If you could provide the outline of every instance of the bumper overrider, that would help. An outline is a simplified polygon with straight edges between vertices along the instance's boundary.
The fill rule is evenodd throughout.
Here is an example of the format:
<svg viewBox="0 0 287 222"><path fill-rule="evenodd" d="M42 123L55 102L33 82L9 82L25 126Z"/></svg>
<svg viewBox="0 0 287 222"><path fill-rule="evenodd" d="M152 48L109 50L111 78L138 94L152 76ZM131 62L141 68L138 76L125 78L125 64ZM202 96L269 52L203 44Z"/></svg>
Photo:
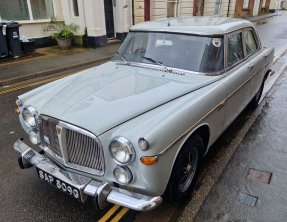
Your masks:
<svg viewBox="0 0 287 222"><path fill-rule="evenodd" d="M106 207L109 203L117 204L134 210L141 211L148 211L154 209L162 203L162 197L151 197L139 194L126 191L112 186L106 182L98 182L87 177L66 171L60 168L53 163L47 158L35 151L24 143L22 139L18 139L14 145L14 149L19 156L18 159L19 166L23 169L33 167L31 166L36 166L38 173L40 172L46 174L41 179L46 180L52 184L53 178L57 178L57 182L59 182L61 190L68 193L70 191L70 194L73 195L73 186L75 189L74 195L79 195L79 199L84 203L89 195L93 198L93 203L96 209L102 209ZM61 184L64 185L64 189L61 189ZM79 189L80 194L76 193ZM71 190L66 189L68 188Z"/></svg>

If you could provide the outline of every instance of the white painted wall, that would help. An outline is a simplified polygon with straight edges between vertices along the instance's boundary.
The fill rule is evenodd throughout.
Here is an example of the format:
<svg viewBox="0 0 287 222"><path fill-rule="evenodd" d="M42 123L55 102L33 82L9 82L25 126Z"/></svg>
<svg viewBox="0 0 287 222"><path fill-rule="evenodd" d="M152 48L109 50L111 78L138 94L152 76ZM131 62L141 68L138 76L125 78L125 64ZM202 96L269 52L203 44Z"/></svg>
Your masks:
<svg viewBox="0 0 287 222"><path fill-rule="evenodd" d="M67 24L69 24L74 23L79 25L79 28L75 34L78 35L84 35L85 27L86 27L85 22L84 9L83 0L78 0L78 3L79 17L75 17L73 11L72 5L72 1L70 0L61 0L57 2L59 2L61 3L62 11L61 9L62 15L62 20ZM58 13L57 15L57 19L59 19Z"/></svg>
<svg viewBox="0 0 287 222"><path fill-rule="evenodd" d="M132 5L130 0L118 0L117 2L116 0L116 5L114 8L114 22L115 32L120 33L128 32L130 28L132 25Z"/></svg>

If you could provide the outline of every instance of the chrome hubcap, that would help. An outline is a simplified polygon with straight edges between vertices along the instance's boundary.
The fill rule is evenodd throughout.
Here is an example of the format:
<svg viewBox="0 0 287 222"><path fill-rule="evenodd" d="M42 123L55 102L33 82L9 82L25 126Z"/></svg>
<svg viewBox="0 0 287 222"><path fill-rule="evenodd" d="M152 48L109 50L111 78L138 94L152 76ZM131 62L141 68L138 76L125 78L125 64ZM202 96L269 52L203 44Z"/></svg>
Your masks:
<svg viewBox="0 0 287 222"><path fill-rule="evenodd" d="M184 160L184 162L183 167L181 171L181 175L179 183L179 190L182 192L186 191L189 187L191 183L192 182L197 168L198 160L198 152L196 148L192 148Z"/></svg>

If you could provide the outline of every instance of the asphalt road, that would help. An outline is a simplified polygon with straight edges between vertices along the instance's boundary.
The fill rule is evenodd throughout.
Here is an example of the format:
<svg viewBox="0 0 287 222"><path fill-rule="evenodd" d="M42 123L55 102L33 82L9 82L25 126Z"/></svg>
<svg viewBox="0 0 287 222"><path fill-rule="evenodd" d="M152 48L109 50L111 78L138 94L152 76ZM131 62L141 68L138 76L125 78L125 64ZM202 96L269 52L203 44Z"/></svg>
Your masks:
<svg viewBox="0 0 287 222"><path fill-rule="evenodd" d="M17 96L41 85L34 86L0 95L0 187L1 200L0 204L0 221L73 221L98 221L106 215L108 221L120 212L122 208L117 209L114 213L108 211L115 206L111 205L106 209L101 211L95 211L90 200L83 204L62 193L44 182L38 179L35 168L25 170L21 170L18 166L17 161L17 157L12 148L13 144L18 138L23 137L27 144L32 146L19 123L18 116L14 114L15 104L15 100ZM281 47L287 43L284 39L284 31L287 27L286 16L279 16L267 20L264 24L260 23L256 25L263 45L268 46L275 46L275 50L279 51ZM151 212L145 213L140 213L130 210L122 217L120 221L132 221L136 218L136 221L164 221L175 220L179 215L183 207L179 208L168 203L164 202L159 208ZM203 167L201 179L203 180L214 160L227 143L235 136L237 132L247 119L252 109L248 108L237 118L237 120L221 138L216 142L215 147L207 156ZM201 180L197 185L200 186Z"/></svg>

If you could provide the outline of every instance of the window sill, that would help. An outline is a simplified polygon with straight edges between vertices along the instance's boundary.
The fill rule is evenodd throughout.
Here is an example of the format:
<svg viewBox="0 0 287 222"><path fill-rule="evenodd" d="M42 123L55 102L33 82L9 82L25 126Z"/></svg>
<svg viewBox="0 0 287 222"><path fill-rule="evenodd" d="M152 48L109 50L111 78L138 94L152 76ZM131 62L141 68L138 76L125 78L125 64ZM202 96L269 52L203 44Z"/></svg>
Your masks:
<svg viewBox="0 0 287 222"><path fill-rule="evenodd" d="M242 11L249 11L251 9L247 8L243 8Z"/></svg>
<svg viewBox="0 0 287 222"><path fill-rule="evenodd" d="M44 19L46 20L32 20L22 21L24 20L20 21L15 21L18 22L20 24L28 24L43 23L48 23L52 20L48 19ZM63 20L59 20L59 22L63 22Z"/></svg>

